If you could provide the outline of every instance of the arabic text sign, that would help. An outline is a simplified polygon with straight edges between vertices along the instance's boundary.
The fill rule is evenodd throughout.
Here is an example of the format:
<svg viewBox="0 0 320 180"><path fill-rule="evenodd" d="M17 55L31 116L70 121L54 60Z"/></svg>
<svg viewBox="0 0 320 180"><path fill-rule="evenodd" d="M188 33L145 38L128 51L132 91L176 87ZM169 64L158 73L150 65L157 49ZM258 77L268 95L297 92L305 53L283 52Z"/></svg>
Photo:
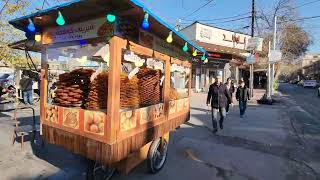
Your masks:
<svg viewBox="0 0 320 180"><path fill-rule="evenodd" d="M60 27L51 28L43 32L43 44L48 44L52 43L65 42L79 40L93 38L105 36L112 36L114 29L112 24L106 22L104 18L98 18L100 19L90 20L85 22L68 25Z"/></svg>

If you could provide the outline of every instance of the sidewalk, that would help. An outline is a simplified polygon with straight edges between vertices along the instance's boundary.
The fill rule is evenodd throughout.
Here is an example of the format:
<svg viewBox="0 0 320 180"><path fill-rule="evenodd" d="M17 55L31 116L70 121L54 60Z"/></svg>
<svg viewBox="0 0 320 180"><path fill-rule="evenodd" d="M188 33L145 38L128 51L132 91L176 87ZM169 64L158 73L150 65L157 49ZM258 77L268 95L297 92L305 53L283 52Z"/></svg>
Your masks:
<svg viewBox="0 0 320 180"><path fill-rule="evenodd" d="M146 162L142 163L128 175L122 175L116 174L111 180L161 180L166 179L171 180L192 180L196 179L221 180L284 180L315 179L314 174L306 164L300 160L300 156L304 151L298 148L299 146L290 128L290 122L286 113L282 110L287 107L280 104L270 105L258 105L254 101L249 103L247 113L244 119L240 119L237 103L231 110L224 124L224 129L219 131L215 134L211 133L212 126L210 113L206 103L206 94L200 93L193 93L191 99L191 116L190 121L182 125L180 129L173 131L170 135L170 142L168 156L165 166L158 174L148 174L146 168ZM0 119L0 136L3 140L0 143L0 147L2 154L0 157L0 171L2 179L7 180L28 179L38 179L61 180L74 179L85 180L86 160L83 158L75 155L57 146L48 145L44 148L31 146L30 143L26 143L26 151L21 151L18 145L11 147L10 142L13 127L8 124L9 119L3 115Z"/></svg>

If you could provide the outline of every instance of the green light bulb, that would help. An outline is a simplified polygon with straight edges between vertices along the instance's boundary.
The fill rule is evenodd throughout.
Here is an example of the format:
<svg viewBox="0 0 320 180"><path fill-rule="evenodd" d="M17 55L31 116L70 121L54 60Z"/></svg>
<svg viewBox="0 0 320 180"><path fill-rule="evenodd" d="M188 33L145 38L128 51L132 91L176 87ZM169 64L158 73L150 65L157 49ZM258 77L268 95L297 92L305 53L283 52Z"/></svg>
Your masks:
<svg viewBox="0 0 320 180"><path fill-rule="evenodd" d="M206 58L204 53L203 56L202 55L201 60L205 60Z"/></svg>
<svg viewBox="0 0 320 180"><path fill-rule="evenodd" d="M112 14L107 14L107 16L106 17L108 22L112 23L116 20L116 16Z"/></svg>
<svg viewBox="0 0 320 180"><path fill-rule="evenodd" d="M188 46L186 41L185 44L183 48L183 51L186 52L188 51Z"/></svg>
<svg viewBox="0 0 320 180"><path fill-rule="evenodd" d="M63 26L65 23L65 21L60 11L58 11L58 18L57 16L56 22L59 26Z"/></svg>

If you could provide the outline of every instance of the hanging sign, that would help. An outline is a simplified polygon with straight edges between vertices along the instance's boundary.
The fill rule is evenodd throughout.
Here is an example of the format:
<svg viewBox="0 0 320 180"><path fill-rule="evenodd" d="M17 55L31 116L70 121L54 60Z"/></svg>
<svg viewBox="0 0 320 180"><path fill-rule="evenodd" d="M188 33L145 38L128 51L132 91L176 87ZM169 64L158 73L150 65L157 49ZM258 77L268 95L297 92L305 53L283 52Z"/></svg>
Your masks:
<svg viewBox="0 0 320 180"><path fill-rule="evenodd" d="M61 26L53 28L50 28L44 31L42 39L43 39L43 44L49 44L53 43L64 42L80 40L93 38L106 36L111 37L114 33L114 29L113 24L106 22L105 18L98 18L100 19L96 19L83 22L70 25Z"/></svg>
<svg viewBox="0 0 320 180"><path fill-rule="evenodd" d="M276 62L281 60L282 56L282 54L280 50L271 50L269 54L268 53L269 61L270 62Z"/></svg>
<svg viewBox="0 0 320 180"><path fill-rule="evenodd" d="M130 79L139 72L139 67L137 67L133 69L128 75L128 79Z"/></svg>
<svg viewBox="0 0 320 180"><path fill-rule="evenodd" d="M136 55L132 52L126 52L124 55L124 60L126 60L126 61L135 63L136 66L139 67L143 66L144 62L145 64L145 59L143 59Z"/></svg>
<svg viewBox="0 0 320 180"><path fill-rule="evenodd" d="M248 41L246 48L246 50L251 51L251 50L262 51L263 39L264 38L252 37L254 38L249 38Z"/></svg>
<svg viewBox="0 0 320 180"><path fill-rule="evenodd" d="M249 64L253 64L256 58L255 55L251 55L253 54L249 55L246 59L246 63Z"/></svg>

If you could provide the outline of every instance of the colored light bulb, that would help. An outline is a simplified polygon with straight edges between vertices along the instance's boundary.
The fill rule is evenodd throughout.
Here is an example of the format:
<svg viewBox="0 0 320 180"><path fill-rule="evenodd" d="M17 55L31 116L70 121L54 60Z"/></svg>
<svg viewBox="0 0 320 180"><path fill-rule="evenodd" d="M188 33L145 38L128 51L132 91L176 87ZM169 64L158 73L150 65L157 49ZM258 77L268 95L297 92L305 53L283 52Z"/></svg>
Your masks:
<svg viewBox="0 0 320 180"><path fill-rule="evenodd" d="M81 46L82 45L86 44L88 43L84 40L80 40L79 42Z"/></svg>
<svg viewBox="0 0 320 180"><path fill-rule="evenodd" d="M112 23L116 20L116 16L112 14L107 14L107 16L106 17L108 22Z"/></svg>
<svg viewBox="0 0 320 180"><path fill-rule="evenodd" d="M206 58L204 61L204 63L208 63L208 59Z"/></svg>
<svg viewBox="0 0 320 180"><path fill-rule="evenodd" d="M194 50L193 54L191 55L196 56L197 56L197 50Z"/></svg>
<svg viewBox="0 0 320 180"><path fill-rule="evenodd" d="M201 58L201 60L205 60L206 59L205 54L204 52Z"/></svg>
<svg viewBox="0 0 320 180"><path fill-rule="evenodd" d="M142 23L141 24L142 29L146 30L149 29L150 25L148 21L148 15L149 17L148 13L145 13L145 15Z"/></svg>
<svg viewBox="0 0 320 180"><path fill-rule="evenodd" d="M188 51L188 46L186 41L185 44L183 48L183 51L186 52Z"/></svg>
<svg viewBox="0 0 320 180"><path fill-rule="evenodd" d="M28 19L29 23L27 27L29 31L34 32L35 31L35 27L34 24L30 18Z"/></svg>
<svg viewBox="0 0 320 180"><path fill-rule="evenodd" d="M58 11L58 18L57 16L56 22L59 26L63 26L65 23L65 21L60 11Z"/></svg>
<svg viewBox="0 0 320 180"><path fill-rule="evenodd" d="M36 33L34 38L36 42L40 42L42 38L41 39L41 34L40 33Z"/></svg>
<svg viewBox="0 0 320 180"><path fill-rule="evenodd" d="M172 35L172 31L170 31L168 36L166 40L168 43L172 43L173 39Z"/></svg>

